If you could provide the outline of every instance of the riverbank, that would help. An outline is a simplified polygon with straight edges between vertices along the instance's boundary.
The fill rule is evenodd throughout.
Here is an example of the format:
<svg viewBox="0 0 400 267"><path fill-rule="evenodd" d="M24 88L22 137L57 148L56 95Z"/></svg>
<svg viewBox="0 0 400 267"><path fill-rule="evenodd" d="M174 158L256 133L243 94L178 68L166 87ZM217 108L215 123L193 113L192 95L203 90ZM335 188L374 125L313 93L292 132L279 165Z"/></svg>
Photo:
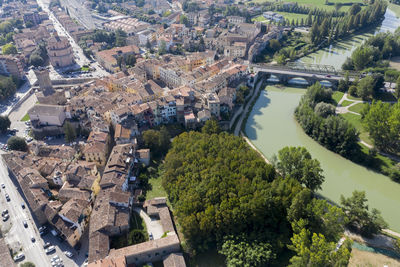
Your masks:
<svg viewBox="0 0 400 267"><path fill-rule="evenodd" d="M252 144L269 160L281 149L286 146L302 146L306 147L313 157L319 160L324 171L325 181L321 189L318 193L328 200L334 203L339 203L341 194L348 198L354 190L365 191L368 199L370 208L375 208L381 211L384 218L388 223L390 229L400 233L400 214L397 207L400 202L400 185L390 180L388 177L356 164L328 150L306 135L302 129L297 123L293 115L295 109L299 102L301 97L305 92L305 90L291 87L283 87L267 86L266 90L261 90L260 96L254 105L249 115L243 132Z"/></svg>

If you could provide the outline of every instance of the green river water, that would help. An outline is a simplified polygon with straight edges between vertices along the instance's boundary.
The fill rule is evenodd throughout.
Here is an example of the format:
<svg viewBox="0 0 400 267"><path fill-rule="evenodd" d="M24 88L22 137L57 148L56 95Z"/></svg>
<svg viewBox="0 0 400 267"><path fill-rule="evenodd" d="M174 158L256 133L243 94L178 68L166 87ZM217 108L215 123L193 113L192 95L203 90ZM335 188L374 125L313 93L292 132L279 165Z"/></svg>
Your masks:
<svg viewBox="0 0 400 267"><path fill-rule="evenodd" d="M262 153L268 158L275 154L282 148L286 146L305 146L311 154L321 162L325 177L325 181L320 192L325 197L332 201L338 203L341 195L348 197L355 190L365 190L369 202L369 206L380 210L390 229L400 232L400 213L399 209L400 199L400 184L392 182L388 177L369 170L346 159L324 148L305 134L294 118L294 110L305 90L293 88L268 86L260 95L247 121L245 131L247 136ZM366 33L358 35L341 43L332 46L326 50L320 51L302 59L303 62L312 62L340 67L348 55L367 37L377 32L389 30L394 31L400 24L394 13L388 10L381 27Z"/></svg>

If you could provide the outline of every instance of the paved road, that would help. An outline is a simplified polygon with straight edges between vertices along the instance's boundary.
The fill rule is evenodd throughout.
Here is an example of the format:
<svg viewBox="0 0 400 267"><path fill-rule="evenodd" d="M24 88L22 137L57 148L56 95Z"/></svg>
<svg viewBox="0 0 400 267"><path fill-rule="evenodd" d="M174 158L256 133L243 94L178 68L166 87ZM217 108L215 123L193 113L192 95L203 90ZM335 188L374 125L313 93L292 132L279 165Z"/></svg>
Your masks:
<svg viewBox="0 0 400 267"><path fill-rule="evenodd" d="M30 261L36 264L36 266L51 266L50 261L43 248L43 244L38 233L38 230L28 209L22 209L21 204L23 202L27 208L27 205L22 197L22 193L17 190L17 183L9 177L7 168L3 160L0 160L0 183L4 183L6 187L5 189L1 189L0 198L0 210L8 209L10 216L9 221L2 226L7 229L5 236L6 241L9 245L18 247L20 245L25 256L24 261ZM5 195L6 191L10 197L10 202L5 202ZM22 221L26 220L28 227L24 228ZM34 243L31 241L31 237L35 237L36 241Z"/></svg>
<svg viewBox="0 0 400 267"><path fill-rule="evenodd" d="M83 52L83 51L71 36L65 29L50 10L49 11L48 5L48 1L46 0L37 0L38 3L42 8L45 11L49 14L49 18L53 23L54 27L57 32L59 36L67 36L73 49L76 63L80 66L87 65L91 64L90 63L89 59L87 59ZM95 77L101 77L105 76L109 74L107 71L103 70L97 62L94 63L90 65L90 66L95 69L95 71L90 73ZM80 8L84 7L81 4Z"/></svg>
<svg viewBox="0 0 400 267"><path fill-rule="evenodd" d="M237 123L234 131L234 135L239 136L239 135L243 121L248 111L250 103L252 103L253 102L255 97L257 97L260 88L263 84L262 80L257 83L259 84L257 84L252 96L248 102L247 102L245 107L241 115L240 115L238 123Z"/></svg>

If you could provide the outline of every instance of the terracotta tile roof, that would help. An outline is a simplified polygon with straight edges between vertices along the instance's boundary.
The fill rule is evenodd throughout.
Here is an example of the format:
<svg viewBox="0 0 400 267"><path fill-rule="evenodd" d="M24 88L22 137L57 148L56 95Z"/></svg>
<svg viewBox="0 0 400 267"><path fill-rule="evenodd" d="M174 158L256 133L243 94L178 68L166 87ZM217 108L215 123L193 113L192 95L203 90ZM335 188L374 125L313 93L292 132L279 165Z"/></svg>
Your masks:
<svg viewBox="0 0 400 267"><path fill-rule="evenodd" d="M163 261L163 263L164 267L186 267L185 261L183 256L182 253L172 253L166 257Z"/></svg>

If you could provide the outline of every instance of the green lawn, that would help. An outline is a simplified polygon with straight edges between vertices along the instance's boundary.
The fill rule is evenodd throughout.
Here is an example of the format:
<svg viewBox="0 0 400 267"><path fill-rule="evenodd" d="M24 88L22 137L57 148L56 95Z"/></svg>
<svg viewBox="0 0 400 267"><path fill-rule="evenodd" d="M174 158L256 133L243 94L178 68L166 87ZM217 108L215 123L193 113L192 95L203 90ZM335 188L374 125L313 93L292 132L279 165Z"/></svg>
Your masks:
<svg viewBox="0 0 400 267"><path fill-rule="evenodd" d="M161 177L154 178L154 177L149 179L149 184L151 189L147 191L146 195L146 199L151 199L157 197L167 197L167 193L166 192L162 186L162 181Z"/></svg>
<svg viewBox="0 0 400 267"><path fill-rule="evenodd" d="M351 96L353 95L347 94L347 98L353 100L360 100L361 102L362 98Z"/></svg>
<svg viewBox="0 0 400 267"><path fill-rule="evenodd" d="M251 21L256 22L260 22L267 21L265 22L269 21L262 15L260 15L251 19L253 20Z"/></svg>
<svg viewBox="0 0 400 267"><path fill-rule="evenodd" d="M302 18L305 20L308 16L307 14L303 14L284 12L275 12L284 16L285 20L287 19L291 22L293 19L296 23L296 20L297 18L300 24ZM263 16L263 15L262 15L252 18L252 21L259 22L266 22L270 21Z"/></svg>
<svg viewBox="0 0 400 267"><path fill-rule="evenodd" d="M316 8L330 11L335 10L335 6L333 5L337 2L338 3L361 3L364 1L360 0L354 0L350 1L344 0L329 0L329 5L325 5L326 1L324 0L296 0L298 1L294 1L299 4L299 5L306 6L312 8ZM271 2L276 3L275 1L267 0L251 0L253 1L248 1L251 2L258 3L267 2ZM339 11L346 11L352 6L350 5L345 5L347 6L342 6ZM281 1L284 2L293 2L293 1L287 0L285 1Z"/></svg>
<svg viewBox="0 0 400 267"><path fill-rule="evenodd" d="M344 93L339 91L335 91L332 96L333 99L336 105L337 105L339 101L340 101L344 94Z"/></svg>
<svg viewBox="0 0 400 267"><path fill-rule="evenodd" d="M26 121L29 121L30 119L29 115L27 114L29 113L25 114L23 118L20 120L24 122Z"/></svg>
<svg viewBox="0 0 400 267"><path fill-rule="evenodd" d="M390 8L390 10L391 10L395 13L396 17L400 17L400 5L392 4L393 3L388 3L388 8Z"/></svg>
<svg viewBox="0 0 400 267"><path fill-rule="evenodd" d="M342 108L343 107L344 107L348 106L353 103L355 103L353 101L345 100L341 103Z"/></svg>
<svg viewBox="0 0 400 267"><path fill-rule="evenodd" d="M364 108L366 106L370 104L367 103L359 103L355 105L352 105L354 106L348 108L350 111L358 113L362 113L361 112Z"/></svg>
<svg viewBox="0 0 400 267"><path fill-rule="evenodd" d="M346 113L339 116L342 116L344 118L349 122L359 131L360 135L359 134L360 139L367 143L372 145L372 142L367 131L366 132L363 126L362 127L361 117L362 116L350 113Z"/></svg>
<svg viewBox="0 0 400 267"><path fill-rule="evenodd" d="M298 19L300 24L302 17L304 21L306 18L307 20L308 16L309 15L305 14L292 13L286 12L276 12L279 14L283 15L286 21L287 18L290 22L294 19L295 23L297 18Z"/></svg>

